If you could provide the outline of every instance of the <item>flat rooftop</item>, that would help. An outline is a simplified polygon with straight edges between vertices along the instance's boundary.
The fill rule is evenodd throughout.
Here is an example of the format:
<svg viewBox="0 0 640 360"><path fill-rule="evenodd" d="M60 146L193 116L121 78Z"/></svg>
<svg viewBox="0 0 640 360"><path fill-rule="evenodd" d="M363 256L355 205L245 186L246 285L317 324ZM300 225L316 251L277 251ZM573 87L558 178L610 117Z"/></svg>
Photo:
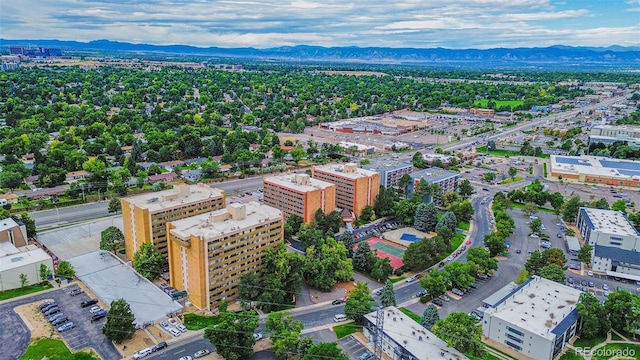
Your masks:
<svg viewBox="0 0 640 360"><path fill-rule="evenodd" d="M385 318L384 321L384 333L390 338L403 347L418 359L442 359L441 353L445 353L445 359L450 359L459 360L468 358L458 351L453 348L448 347L446 343L441 339L397 309L396 307L390 306L383 309ZM373 312L364 316L375 325L376 322L377 312Z"/></svg>
<svg viewBox="0 0 640 360"><path fill-rule="evenodd" d="M315 191L319 189L324 189L329 187L336 186L334 184L321 180L312 178L306 174L293 174L289 174L269 177L265 177L263 181L265 183L270 183L278 186L287 188L295 190L301 192L306 192ZM304 175L303 178L308 176L308 181L300 183L296 183L296 175L301 176L299 175Z"/></svg>
<svg viewBox="0 0 640 360"><path fill-rule="evenodd" d="M588 217L587 221L591 223L592 229L604 233L622 235L637 235L635 228L628 220L623 213L619 211L583 207L579 210Z"/></svg>
<svg viewBox="0 0 640 360"><path fill-rule="evenodd" d="M6 231L16 227L19 227L19 225L13 218L9 217L10 218L7 218L0 220L0 232Z"/></svg>
<svg viewBox="0 0 640 360"><path fill-rule="evenodd" d="M342 177L353 179L357 179L372 176L378 173L376 171L368 170L359 167L353 163L346 164L333 164L314 166L315 170L322 172L330 173L337 176ZM353 169L352 172L347 169Z"/></svg>
<svg viewBox="0 0 640 360"><path fill-rule="evenodd" d="M423 178L430 183L436 183L452 177L460 176L460 173L443 169L436 167L429 168L414 172L409 175L415 180L419 180Z"/></svg>
<svg viewBox="0 0 640 360"><path fill-rule="evenodd" d="M552 171L571 174L585 174L597 176L617 178L628 179L640 179L640 161L617 159L598 156L570 156L550 155L550 163Z"/></svg>
<svg viewBox="0 0 640 360"><path fill-rule="evenodd" d="M412 168L413 164L409 161L405 161L401 160L385 158L377 158L375 159L370 159L370 163L362 166L363 169L380 172L385 171L391 171L408 167Z"/></svg>
<svg viewBox="0 0 640 360"><path fill-rule="evenodd" d="M172 222L175 228L171 230L172 234L187 241L192 235L202 237L205 239L214 238L226 233L238 230L252 227L263 222L267 222L282 218L282 212L276 208L253 201L245 204L233 203L229 203L228 208L212 211L214 212L194 216ZM236 219L232 219L232 213L234 209L240 209L244 206L247 214L244 218Z"/></svg>
<svg viewBox="0 0 640 360"><path fill-rule="evenodd" d="M34 245L29 245L18 248L13 247L13 250L4 244L0 250L0 273L9 270L21 267L26 265L33 264L43 261L52 261L51 257L42 249ZM6 251L4 255L2 255L2 251Z"/></svg>
<svg viewBox="0 0 640 360"><path fill-rule="evenodd" d="M180 205L197 202L207 198L215 198L224 196L224 191L216 188L213 188L206 184L197 184L195 185L177 185L172 189L156 192L147 193L124 198L128 201L141 208L147 209L152 212ZM186 188L187 186L189 190L187 193Z"/></svg>
<svg viewBox="0 0 640 360"><path fill-rule="evenodd" d="M552 340L555 336L553 331L564 318L570 315L577 305L581 291L537 276L533 277L513 291L493 308L488 309L485 313L526 330Z"/></svg>
<svg viewBox="0 0 640 360"><path fill-rule="evenodd" d="M76 276L96 294L105 304L110 305L112 301L122 298L129 304L134 315L136 325L142 325L159 321L165 318L170 314L181 312L183 307L151 282L138 274L134 269L120 261L109 252L103 251L95 251L69 260L76 272Z"/></svg>

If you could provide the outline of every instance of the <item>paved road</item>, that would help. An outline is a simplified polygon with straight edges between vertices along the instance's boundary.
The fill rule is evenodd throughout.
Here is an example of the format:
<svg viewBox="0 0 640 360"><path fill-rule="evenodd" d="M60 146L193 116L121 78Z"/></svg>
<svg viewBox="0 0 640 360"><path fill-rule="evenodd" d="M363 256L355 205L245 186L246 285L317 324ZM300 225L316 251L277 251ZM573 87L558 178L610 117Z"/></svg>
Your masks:
<svg viewBox="0 0 640 360"><path fill-rule="evenodd" d="M3 359L17 359L25 352L30 340L30 333L21 319L12 309L18 306L34 302L41 302L46 299L53 299L59 304L62 311L76 324L76 328L62 334L72 350L76 351L86 347L91 347L95 349L103 360L116 360L121 358L119 353L112 344L101 332L101 327L103 323L91 324L88 319L88 310L79 308L79 303L89 298L84 294L80 296L72 297L65 293L65 287L51 291L0 304L0 351Z"/></svg>
<svg viewBox="0 0 640 360"><path fill-rule="evenodd" d="M162 360L169 359L174 360L184 356L193 356L194 353L202 349L207 349L213 352L215 348L208 339L204 339L202 335L192 338L183 341L179 341L171 344L165 349L148 357L148 359Z"/></svg>
<svg viewBox="0 0 640 360"><path fill-rule="evenodd" d="M58 225L62 225L66 223L75 222L99 218L108 216L108 202L90 203L81 205L48 210L38 211L30 213L30 217L34 219L38 228L43 228Z"/></svg>

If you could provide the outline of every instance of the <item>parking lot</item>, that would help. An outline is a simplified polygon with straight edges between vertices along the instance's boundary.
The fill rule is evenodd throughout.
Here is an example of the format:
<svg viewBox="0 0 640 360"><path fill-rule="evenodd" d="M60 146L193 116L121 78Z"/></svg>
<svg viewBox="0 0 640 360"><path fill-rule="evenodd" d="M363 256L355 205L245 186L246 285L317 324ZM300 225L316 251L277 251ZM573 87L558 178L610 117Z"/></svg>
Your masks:
<svg viewBox="0 0 640 360"><path fill-rule="evenodd" d="M349 358L351 360L359 360L359 358L363 353L367 351L364 345L359 341L352 335L350 335L342 339L338 340L338 345Z"/></svg>
<svg viewBox="0 0 640 360"><path fill-rule="evenodd" d="M81 308L80 303L90 297L86 294L71 296L66 293L71 287L66 287L60 289L27 297L0 305L0 323L4 324L0 328L0 351L6 359L17 359L24 353L30 340L28 330L18 315L12 309L17 306L34 302L41 303L46 299L50 299L56 302L63 313L77 326L61 334L73 352L88 347L95 349L103 360L121 359L121 355L102 333L102 327L104 320L94 323L90 322L89 308Z"/></svg>

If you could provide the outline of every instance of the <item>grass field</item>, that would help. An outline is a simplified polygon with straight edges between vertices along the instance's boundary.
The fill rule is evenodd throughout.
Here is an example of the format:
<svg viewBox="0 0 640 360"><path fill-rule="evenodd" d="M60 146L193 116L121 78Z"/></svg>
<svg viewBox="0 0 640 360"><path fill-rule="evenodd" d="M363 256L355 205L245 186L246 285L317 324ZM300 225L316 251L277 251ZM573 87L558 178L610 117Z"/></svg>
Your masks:
<svg viewBox="0 0 640 360"><path fill-rule="evenodd" d="M538 210L542 212L550 213L555 214L554 211L555 210L539 207L538 206ZM510 204L512 205L514 209L524 209L524 204L518 203L514 203Z"/></svg>
<svg viewBox="0 0 640 360"><path fill-rule="evenodd" d="M525 102L522 100L491 100L496 103L496 107L498 108L504 106L508 106L512 108L520 106ZM478 100L474 101L474 105L482 108L486 108L489 101L490 100L484 99L480 100Z"/></svg>
<svg viewBox="0 0 640 360"><path fill-rule="evenodd" d="M451 251L455 251L462 243L467 235L460 233L456 233L452 239L451 242Z"/></svg>
<svg viewBox="0 0 640 360"><path fill-rule="evenodd" d="M488 154L496 156L508 157L517 156L523 156L518 152L516 151L499 149L493 150L488 150L485 144L476 148L478 153L483 154ZM550 154L542 154L539 158L547 159L550 158Z"/></svg>
<svg viewBox="0 0 640 360"><path fill-rule="evenodd" d="M471 223L467 222L460 221L459 223L458 221L457 228L459 229L468 231L470 228L470 224Z"/></svg>
<svg viewBox="0 0 640 360"><path fill-rule="evenodd" d="M340 339L344 337L354 333L360 330L361 330L362 326L352 322L353 323L350 323L334 326L333 329L336 335L337 339Z"/></svg>
<svg viewBox="0 0 640 360"><path fill-rule="evenodd" d="M632 357L638 358L634 356L640 355L640 345L636 344L615 343L613 344L608 344L601 348L596 350L594 356L591 358L594 360L609 360L618 356L629 356L629 354L633 354Z"/></svg>
<svg viewBox="0 0 640 360"><path fill-rule="evenodd" d="M407 277L401 276L400 277L394 278L389 278L389 281L392 283L396 283L401 281L405 279Z"/></svg>
<svg viewBox="0 0 640 360"><path fill-rule="evenodd" d="M569 350L558 359L560 360L584 360L584 358L578 355L573 351L571 350Z"/></svg>
<svg viewBox="0 0 640 360"><path fill-rule="evenodd" d="M42 338L38 339L34 339L20 360L39 360L43 359L52 360L99 360L100 358L91 353L82 351L76 353L72 353L62 340L58 340Z"/></svg>
<svg viewBox="0 0 640 360"><path fill-rule="evenodd" d="M5 300L13 298L20 296L34 293L49 289L53 287L49 282L43 282L41 283L32 285L21 288L13 289L0 292L0 300Z"/></svg>
<svg viewBox="0 0 640 360"><path fill-rule="evenodd" d="M513 179L511 178L506 179L498 183L503 185L516 182L522 181L524 179L521 177L514 177Z"/></svg>
<svg viewBox="0 0 640 360"><path fill-rule="evenodd" d="M407 309L403 307L402 307L398 309L410 318L418 323L420 323L421 320L421 316L418 315Z"/></svg>
<svg viewBox="0 0 640 360"><path fill-rule="evenodd" d="M594 347L594 346L602 343L605 342L606 338L604 337L597 337L599 338L589 339L579 338L574 342L574 346L583 348L590 347L590 348Z"/></svg>
<svg viewBox="0 0 640 360"><path fill-rule="evenodd" d="M188 313L184 315L184 323L185 327L190 330L198 330L209 327L209 326L214 325L218 323L218 316L205 316Z"/></svg>

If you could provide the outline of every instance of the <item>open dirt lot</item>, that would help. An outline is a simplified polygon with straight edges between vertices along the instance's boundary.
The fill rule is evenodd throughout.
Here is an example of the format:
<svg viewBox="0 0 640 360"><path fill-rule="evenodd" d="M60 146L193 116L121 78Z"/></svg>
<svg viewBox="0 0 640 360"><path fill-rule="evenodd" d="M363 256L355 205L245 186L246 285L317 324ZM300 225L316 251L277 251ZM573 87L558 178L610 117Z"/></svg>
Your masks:
<svg viewBox="0 0 640 360"><path fill-rule="evenodd" d="M39 310L38 305L47 301L53 301L53 299L47 299L45 300L31 303L18 306L13 310L17 313L28 328L32 338L37 338L44 337L52 339L61 339L61 337L51 324L49 324Z"/></svg>
<svg viewBox="0 0 640 360"><path fill-rule="evenodd" d="M412 227L404 227L406 228L401 228L384 232L382 233L381 237L386 240L393 242L406 247L407 247L414 242L402 240L399 238L404 234L411 234L416 236L420 238L420 239L425 238L431 238L433 235L425 232L419 231Z"/></svg>

